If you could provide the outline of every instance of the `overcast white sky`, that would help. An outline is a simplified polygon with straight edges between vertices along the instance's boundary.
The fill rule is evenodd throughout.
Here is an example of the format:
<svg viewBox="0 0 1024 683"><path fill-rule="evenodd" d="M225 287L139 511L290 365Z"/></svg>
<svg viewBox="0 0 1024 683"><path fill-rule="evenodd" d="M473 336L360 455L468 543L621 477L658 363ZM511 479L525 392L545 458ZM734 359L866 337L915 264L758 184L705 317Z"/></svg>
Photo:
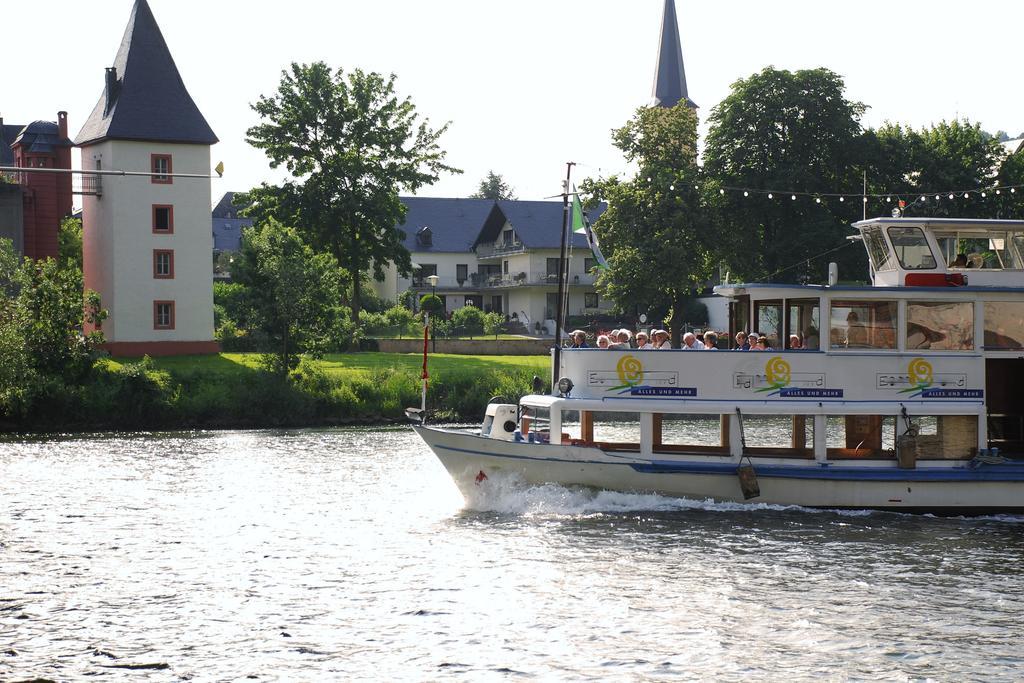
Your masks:
<svg viewBox="0 0 1024 683"><path fill-rule="evenodd" d="M453 121L441 144L465 175L445 177L419 194L426 196L467 196L489 168L503 174L523 200L557 194L567 160L579 162L576 178L624 169L620 154L610 145L610 132L650 99L663 0L363 0L315 1L148 0L190 92L221 141L211 154L228 168L224 179L213 181L214 202L226 190L242 190L275 177L262 154L244 144L244 130L257 121L248 104L275 89L281 69L292 61L325 60L329 65L397 73L399 93L410 95L420 112L436 123ZM828 67L845 78L849 97L870 105L864 122L872 127L889 120L920 126L961 115L1012 136L1024 131L1024 91L1021 87L1020 27L1024 27L1024 2L925 0L848 3L794 0L711 2L676 0L690 95L703 119L728 92L731 83L768 65L789 69ZM103 90L103 68L112 64L133 0L36 0L31 10L32 30L4 30L5 65L0 83L0 113L9 124L56 118L57 110L67 109L74 136Z"/></svg>

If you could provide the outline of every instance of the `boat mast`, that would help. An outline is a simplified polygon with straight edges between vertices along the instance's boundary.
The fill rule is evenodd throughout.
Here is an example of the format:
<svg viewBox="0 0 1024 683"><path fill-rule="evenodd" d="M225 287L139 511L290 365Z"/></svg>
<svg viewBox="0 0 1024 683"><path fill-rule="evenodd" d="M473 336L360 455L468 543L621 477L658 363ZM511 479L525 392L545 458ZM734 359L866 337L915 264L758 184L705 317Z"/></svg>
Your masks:
<svg viewBox="0 0 1024 683"><path fill-rule="evenodd" d="M563 187L563 221L561 234L560 253L558 268L558 284L555 341L551 378L552 392L557 383L560 364L560 353L562 342L562 331L564 324L563 303L567 285L567 270L566 265L567 237L569 222L569 197L571 174L571 170L575 163L570 161L566 163L567 168L566 177Z"/></svg>

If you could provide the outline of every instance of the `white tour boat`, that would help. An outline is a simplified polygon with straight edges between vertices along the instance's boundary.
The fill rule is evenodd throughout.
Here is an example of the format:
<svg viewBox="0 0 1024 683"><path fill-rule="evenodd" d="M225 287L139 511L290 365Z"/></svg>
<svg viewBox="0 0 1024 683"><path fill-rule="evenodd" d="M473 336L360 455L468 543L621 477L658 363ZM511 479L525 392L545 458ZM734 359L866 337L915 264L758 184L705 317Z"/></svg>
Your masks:
<svg viewBox="0 0 1024 683"><path fill-rule="evenodd" d="M465 493L496 475L516 475L528 483L552 483L706 499L836 508L867 508L963 514L1024 511L1024 399L1013 392L1024 389L1024 221L915 218L869 219L853 224L869 255L872 286L840 286L832 273L829 285L725 284L715 290L730 301L730 335L751 329L770 336L781 346L794 333L803 340L804 349L688 351L565 349L555 354L558 381L553 395L527 395L516 405L491 403L480 429L469 431L418 425L414 427Z"/></svg>

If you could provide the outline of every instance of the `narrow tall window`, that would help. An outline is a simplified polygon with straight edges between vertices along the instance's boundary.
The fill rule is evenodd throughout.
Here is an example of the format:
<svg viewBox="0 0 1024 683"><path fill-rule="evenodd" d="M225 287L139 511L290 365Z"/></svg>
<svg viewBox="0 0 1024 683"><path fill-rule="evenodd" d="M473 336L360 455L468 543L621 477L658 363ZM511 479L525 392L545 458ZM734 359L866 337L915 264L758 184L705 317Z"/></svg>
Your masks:
<svg viewBox="0 0 1024 683"><path fill-rule="evenodd" d="M155 233L173 233L174 229L173 212L173 206L169 205L153 205L152 210L152 231Z"/></svg>
<svg viewBox="0 0 1024 683"><path fill-rule="evenodd" d="M173 279L174 275L174 254L173 250L153 250L153 277L157 279Z"/></svg>
<svg viewBox="0 0 1024 683"><path fill-rule="evenodd" d="M174 329L175 323L175 303L172 301L154 301L154 329L163 330L167 330Z"/></svg>
<svg viewBox="0 0 1024 683"><path fill-rule="evenodd" d="M151 182L158 184L169 184L173 183L172 171L172 157L168 154L151 154Z"/></svg>

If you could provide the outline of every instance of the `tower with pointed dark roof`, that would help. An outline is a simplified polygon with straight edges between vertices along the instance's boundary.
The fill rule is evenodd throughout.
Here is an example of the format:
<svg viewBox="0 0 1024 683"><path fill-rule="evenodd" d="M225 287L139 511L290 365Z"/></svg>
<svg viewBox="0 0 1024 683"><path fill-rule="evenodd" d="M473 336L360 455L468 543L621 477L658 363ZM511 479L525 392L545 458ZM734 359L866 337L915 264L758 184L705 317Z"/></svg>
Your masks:
<svg viewBox="0 0 1024 683"><path fill-rule="evenodd" d="M102 95L77 137L84 169L116 169L150 174L142 176L100 176L99 193L83 197L83 262L86 287L98 291L110 316L102 323L108 350L115 355L163 355L214 352L219 348L213 339L213 320L210 209L211 188L209 178L184 177L178 174L210 175L210 146L218 140L187 90L147 1L136 0L112 66L105 68Z"/></svg>
<svg viewBox="0 0 1024 683"><path fill-rule="evenodd" d="M678 27L678 23L674 0L665 0L652 96L651 106L673 107L682 100L690 107L696 109L697 105L689 98L688 93Z"/></svg>

